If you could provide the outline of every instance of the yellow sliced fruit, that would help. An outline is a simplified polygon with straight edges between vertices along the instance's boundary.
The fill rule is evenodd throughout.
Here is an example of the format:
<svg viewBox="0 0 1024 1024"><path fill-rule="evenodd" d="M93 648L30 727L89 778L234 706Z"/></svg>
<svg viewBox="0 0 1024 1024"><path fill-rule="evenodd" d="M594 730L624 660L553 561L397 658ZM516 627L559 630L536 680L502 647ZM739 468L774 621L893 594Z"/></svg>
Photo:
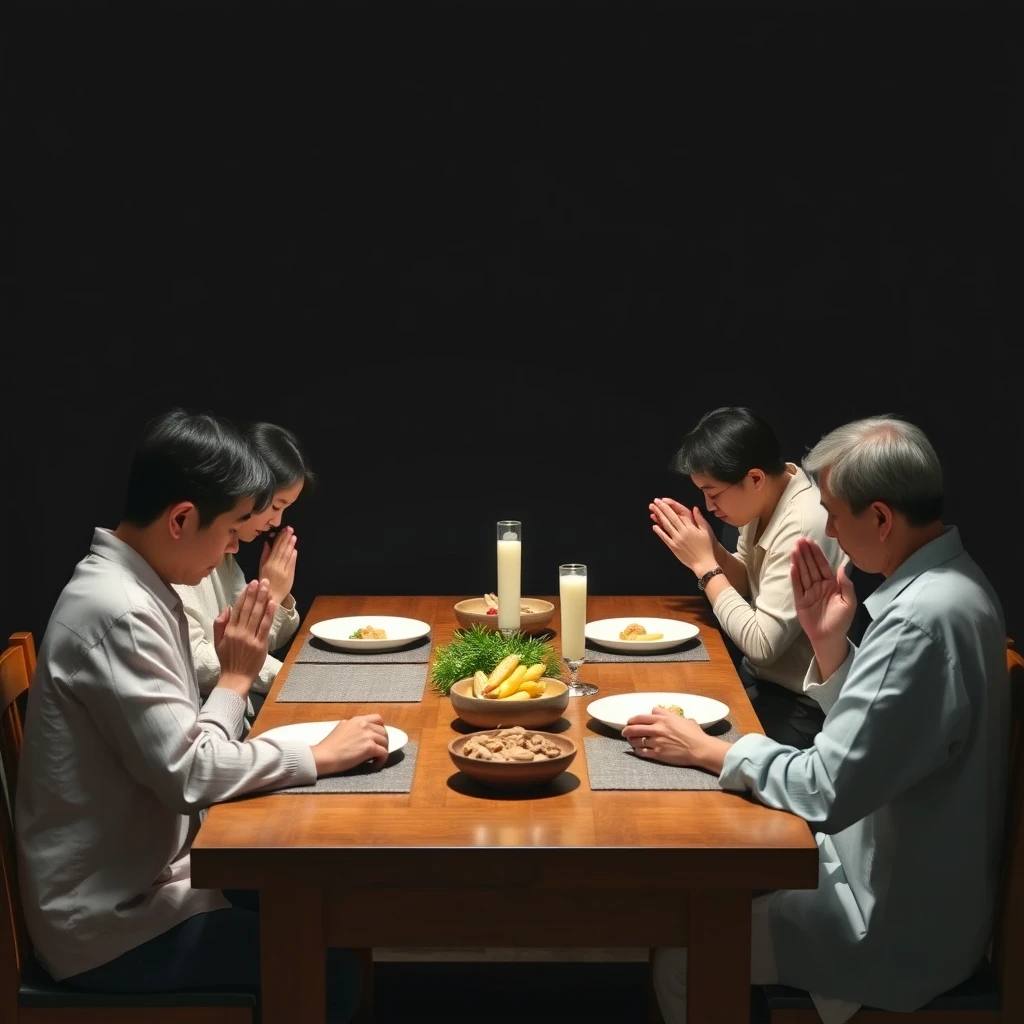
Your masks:
<svg viewBox="0 0 1024 1024"><path fill-rule="evenodd" d="M526 672L526 667L520 665L503 681L499 685L497 689L497 697L502 700L518 690Z"/></svg>
<svg viewBox="0 0 1024 1024"><path fill-rule="evenodd" d="M544 663L539 663L541 664L532 665L527 668L525 673L524 680L529 681L533 681L537 680L543 676L545 668Z"/></svg>
<svg viewBox="0 0 1024 1024"><path fill-rule="evenodd" d="M530 694L520 689L519 689L505 697L499 698L500 699L508 701L523 700L530 700Z"/></svg>
<svg viewBox="0 0 1024 1024"><path fill-rule="evenodd" d="M488 677L486 673L481 670L478 670L474 673L472 687L472 694L475 698L484 696L484 692L488 682Z"/></svg>
<svg viewBox="0 0 1024 1024"><path fill-rule="evenodd" d="M520 685L517 692L526 692L532 697L537 697L542 696L546 688L546 682L536 681L524 680Z"/></svg>
<svg viewBox="0 0 1024 1024"><path fill-rule="evenodd" d="M513 653L503 658L489 675L485 693L489 693L509 677L519 664L521 655Z"/></svg>

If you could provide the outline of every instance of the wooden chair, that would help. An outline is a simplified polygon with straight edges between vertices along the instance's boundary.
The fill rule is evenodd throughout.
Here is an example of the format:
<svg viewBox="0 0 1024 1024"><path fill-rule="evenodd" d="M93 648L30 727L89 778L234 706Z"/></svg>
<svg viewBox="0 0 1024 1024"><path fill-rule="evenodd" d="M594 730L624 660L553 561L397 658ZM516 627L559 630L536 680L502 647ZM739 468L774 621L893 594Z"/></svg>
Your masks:
<svg viewBox="0 0 1024 1024"><path fill-rule="evenodd" d="M135 995L80 992L52 980L35 959L28 938L18 884L14 844L12 809L17 775L17 761L21 747L21 721L14 701L28 690L30 681L24 643L19 640L0 653L0 735L5 739L0 747L5 775L10 785L10 801L5 796L0 805L0 1020L7 1024L179 1024L252 1024L258 999L253 992L185 992ZM7 726L17 717L17 732Z"/></svg>
<svg viewBox="0 0 1024 1024"><path fill-rule="evenodd" d="M1024 658L1007 642L1007 661L1010 677L1012 708L1009 785L1001 883L996 906L997 918L989 955L970 978L914 1012L897 1014L872 1008L864 1008L855 1014L849 1024L891 1024L896 1021L918 1024L991 1024L1024 1021L1024 974L1019 966L1024 962ZM787 986L761 986L770 1024L819 1024L819 1017L807 992Z"/></svg>

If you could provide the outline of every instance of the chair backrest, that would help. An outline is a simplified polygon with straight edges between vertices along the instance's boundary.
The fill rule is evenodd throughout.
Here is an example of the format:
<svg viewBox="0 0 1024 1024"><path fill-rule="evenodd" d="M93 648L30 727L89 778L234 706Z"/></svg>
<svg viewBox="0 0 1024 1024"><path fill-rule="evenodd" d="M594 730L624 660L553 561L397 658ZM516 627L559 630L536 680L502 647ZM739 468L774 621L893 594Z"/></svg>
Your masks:
<svg viewBox="0 0 1024 1024"><path fill-rule="evenodd" d="M34 675L37 661L36 650L33 634L27 631L19 631L11 634L9 638L9 644L21 647L24 654L27 672L30 682Z"/></svg>
<svg viewBox="0 0 1024 1024"><path fill-rule="evenodd" d="M0 653L0 753L7 782L7 794L0 786L0 1020L15 1020L17 1013L17 996L23 969L30 951L18 884L13 822L13 806L16 789L18 759L21 749L21 718L16 721L17 731L7 729L17 711L16 699L29 688L29 680L23 647L13 644Z"/></svg>
<svg viewBox="0 0 1024 1024"><path fill-rule="evenodd" d="M997 903L997 920L993 940L992 961L998 977L1002 998L1002 1013L1005 1020L1024 1020L1024 979L1020 967L1024 960L1024 657L1008 646L1007 661L1010 678L1012 713L1006 828L1001 883L1001 897Z"/></svg>
<svg viewBox="0 0 1024 1024"><path fill-rule="evenodd" d="M18 765L23 738L22 720L18 700L28 690L31 678L27 666L24 646L16 642L0 653L0 756L9 793L13 801L17 781Z"/></svg>

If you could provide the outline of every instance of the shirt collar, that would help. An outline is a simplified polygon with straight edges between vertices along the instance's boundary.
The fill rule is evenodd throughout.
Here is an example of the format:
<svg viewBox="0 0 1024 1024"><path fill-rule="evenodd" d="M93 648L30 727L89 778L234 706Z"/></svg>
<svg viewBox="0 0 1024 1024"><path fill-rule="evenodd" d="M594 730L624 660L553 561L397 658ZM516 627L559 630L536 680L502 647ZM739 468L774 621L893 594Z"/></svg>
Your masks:
<svg viewBox="0 0 1024 1024"><path fill-rule="evenodd" d="M128 544L115 536L112 530L100 527L95 527L90 552L98 557L114 563L134 576L157 596L172 612L176 612L181 603L179 596L165 583L141 554Z"/></svg>
<svg viewBox="0 0 1024 1024"><path fill-rule="evenodd" d="M957 527L948 525L941 535L920 548L907 559L865 599L864 604L872 619L876 618L886 605L896 598L915 578L939 565L963 554L964 550Z"/></svg>
<svg viewBox="0 0 1024 1024"><path fill-rule="evenodd" d="M771 516L755 546L767 551L775 535L780 528L788 505L797 495L810 488L812 484L809 478L802 468L795 466L795 471L783 491ZM794 464L787 463L787 467Z"/></svg>

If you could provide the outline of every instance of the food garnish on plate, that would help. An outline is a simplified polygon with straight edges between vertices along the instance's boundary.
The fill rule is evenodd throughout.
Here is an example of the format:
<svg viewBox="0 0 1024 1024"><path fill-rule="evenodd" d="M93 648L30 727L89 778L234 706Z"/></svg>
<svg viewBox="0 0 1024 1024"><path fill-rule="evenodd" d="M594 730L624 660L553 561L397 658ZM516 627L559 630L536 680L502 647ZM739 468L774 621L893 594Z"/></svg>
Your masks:
<svg viewBox="0 0 1024 1024"><path fill-rule="evenodd" d="M626 641L653 641L663 639L665 633L648 633L646 628L641 623L633 622L624 627L626 628L619 633L619 639Z"/></svg>
<svg viewBox="0 0 1024 1024"><path fill-rule="evenodd" d="M686 717L684 711L679 705L673 704L659 704L654 707L664 709L673 713L681 717Z"/></svg>
<svg viewBox="0 0 1024 1024"><path fill-rule="evenodd" d="M367 625L356 630L350 635L349 639L387 639L386 631L371 625Z"/></svg>

